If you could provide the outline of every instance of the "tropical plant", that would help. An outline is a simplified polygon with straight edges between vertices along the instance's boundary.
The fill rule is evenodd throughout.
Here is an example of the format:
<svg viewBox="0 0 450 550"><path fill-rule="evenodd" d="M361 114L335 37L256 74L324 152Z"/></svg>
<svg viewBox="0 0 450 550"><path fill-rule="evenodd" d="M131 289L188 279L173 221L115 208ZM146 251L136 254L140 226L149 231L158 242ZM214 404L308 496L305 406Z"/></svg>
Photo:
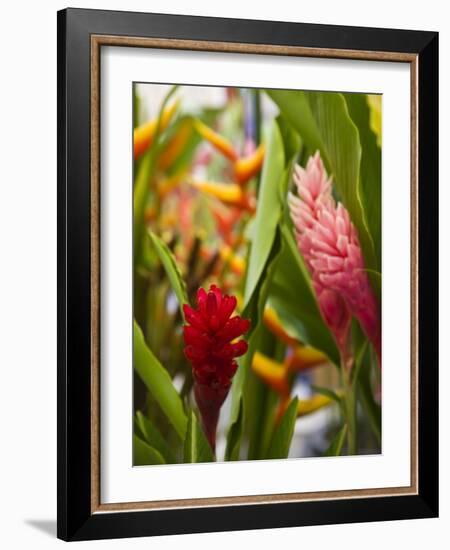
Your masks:
<svg viewBox="0 0 450 550"><path fill-rule="evenodd" d="M214 108L187 100L190 87L166 87L166 94L154 117L146 117L139 87L135 84L134 175L134 465L352 454L381 451L381 125L378 100L364 94L275 90L222 89L223 105ZM314 427L308 436L304 430L306 425Z"/></svg>

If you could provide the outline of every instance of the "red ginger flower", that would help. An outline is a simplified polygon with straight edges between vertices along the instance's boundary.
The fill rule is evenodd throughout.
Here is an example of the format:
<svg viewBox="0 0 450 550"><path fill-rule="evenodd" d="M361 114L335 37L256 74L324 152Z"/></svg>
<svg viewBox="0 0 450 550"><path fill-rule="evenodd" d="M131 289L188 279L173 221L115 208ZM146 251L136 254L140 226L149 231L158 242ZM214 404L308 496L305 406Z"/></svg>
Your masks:
<svg viewBox="0 0 450 550"><path fill-rule="evenodd" d="M235 339L247 332L250 326L250 321L237 316L231 317L237 303L236 298L222 293L218 286L212 285L207 293L202 287L197 291L197 310L185 304L183 308L187 325L184 326L185 355L192 365L195 397L201 416L204 429L213 450L215 446L216 430L220 409L229 391L233 377L237 369L235 358L243 355L248 349L247 343L243 340L235 341Z"/></svg>

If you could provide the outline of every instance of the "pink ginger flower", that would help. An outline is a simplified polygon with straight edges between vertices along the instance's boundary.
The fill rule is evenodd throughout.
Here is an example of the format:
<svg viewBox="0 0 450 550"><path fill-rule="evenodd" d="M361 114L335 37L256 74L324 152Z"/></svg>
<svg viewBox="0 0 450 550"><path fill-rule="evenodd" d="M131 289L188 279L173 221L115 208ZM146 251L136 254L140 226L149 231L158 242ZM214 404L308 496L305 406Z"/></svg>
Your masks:
<svg viewBox="0 0 450 550"><path fill-rule="evenodd" d="M322 316L333 334L344 362L349 361L348 346L349 333L352 316L356 317L367 336L372 343L381 363L381 332L379 308L368 278L356 229L350 219L348 212L341 203L336 204L332 194L331 179L327 175L318 151L307 163L306 170L296 165L294 178L299 197L289 193L290 214L294 224L297 242L311 276Z"/></svg>

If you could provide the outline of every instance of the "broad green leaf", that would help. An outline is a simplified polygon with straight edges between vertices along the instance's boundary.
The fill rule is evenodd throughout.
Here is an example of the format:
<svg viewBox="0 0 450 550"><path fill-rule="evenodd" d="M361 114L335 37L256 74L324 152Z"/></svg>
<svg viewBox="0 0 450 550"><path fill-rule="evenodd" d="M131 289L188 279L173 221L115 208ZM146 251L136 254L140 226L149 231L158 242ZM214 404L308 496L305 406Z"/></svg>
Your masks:
<svg viewBox="0 0 450 550"><path fill-rule="evenodd" d="M319 149L329 172L333 175L334 182L340 198L347 209L354 224L357 228L367 267L373 269L378 269L373 239L370 233L363 207L360 174L361 148L358 130L351 118L343 95L339 93L325 92L294 92L290 90L267 90L268 95L275 101L283 115L294 128L311 151Z"/></svg>
<svg viewBox="0 0 450 550"><path fill-rule="evenodd" d="M243 394L245 415L245 433L248 440L248 453L247 457L249 460L266 458L267 450L273 434L276 412L276 407L279 401L279 395L250 369L248 370ZM258 337L255 348L262 353L279 361L283 360L285 353L285 348L284 344L279 345L278 340L262 323L258 330Z"/></svg>
<svg viewBox="0 0 450 550"><path fill-rule="evenodd" d="M134 321L133 339L134 337L133 351L134 367L154 399L159 405L177 432L181 439L184 439L186 431L187 419L183 409L183 405L180 396L174 387L169 374L146 344L140 327Z"/></svg>
<svg viewBox="0 0 450 550"><path fill-rule="evenodd" d="M366 94L352 93L346 93L344 96L348 107L349 113L358 130L361 146L361 157L360 180L361 198L363 209L369 230L373 240L377 261L379 271L381 267L381 199L382 197L381 150L377 143L377 139L370 125L370 110Z"/></svg>
<svg viewBox="0 0 450 550"><path fill-rule="evenodd" d="M254 253L258 246L267 251L267 242L272 243L264 266L254 284L253 290L248 292L251 269L247 269L243 293L248 294L248 300L244 300L245 305L243 315L252 319L251 333L259 323L276 263L280 248L279 221L285 207L285 198L287 190L287 186L293 166L293 158L289 159L286 167L284 164L288 158L283 152L286 148L290 153L293 149L296 156L299 145L299 138L284 120L279 117L272 124L272 145L278 152L278 158L283 157L284 161L277 164L277 173L271 169L263 170L259 187L258 202L258 211L270 211L273 216L271 226L267 226L269 241L264 242L261 238L263 236L261 225L261 216L252 219L246 229L246 235L250 242L250 249L247 260L247 265L261 257ZM290 140L290 146L286 146L285 140ZM267 175L270 172L270 182ZM272 163L272 168L276 165Z"/></svg>
<svg viewBox="0 0 450 550"><path fill-rule="evenodd" d="M369 421L370 426L379 444L381 445L381 429L382 413L380 405L374 400L371 376L371 371L375 368L379 368L371 358L370 348L366 347L361 361L361 365L357 382L358 388L358 394L360 401Z"/></svg>
<svg viewBox="0 0 450 550"><path fill-rule="evenodd" d="M133 437L133 464L136 466L163 464L165 463L164 459L160 453L137 436L135 434Z"/></svg>
<svg viewBox="0 0 450 550"><path fill-rule="evenodd" d="M249 423L248 428L249 445L248 450L248 460L267 458L268 449L274 433L277 409L279 402L279 395L252 372L250 372L248 378L249 386L245 396L252 398L253 406L248 416L252 416L253 422ZM257 396L256 400L253 398Z"/></svg>
<svg viewBox="0 0 450 550"><path fill-rule="evenodd" d="M302 145L302 141L299 135L283 115L279 115L276 119L276 121L280 131L284 148L284 155L286 160L286 164L290 164L291 162L296 160L300 152ZM286 196L287 188L282 189L281 199L284 202Z"/></svg>
<svg viewBox="0 0 450 550"><path fill-rule="evenodd" d="M298 399L294 398L289 405L282 418L277 428L274 433L266 458L275 459L287 458L288 456L292 438L294 433L295 424L297 416Z"/></svg>
<svg viewBox="0 0 450 550"><path fill-rule="evenodd" d="M347 432L347 425L345 424L338 432L333 439L329 447L325 452L325 456L340 456L345 440Z"/></svg>
<svg viewBox="0 0 450 550"><path fill-rule="evenodd" d="M258 207L255 220L254 235L251 245L245 289L244 304L248 304L259 282L271 250L274 241L281 210L281 206L278 193L278 185L283 173L285 160L282 138L277 122L273 121L270 131L262 172L258 196Z"/></svg>
<svg viewBox="0 0 450 550"><path fill-rule="evenodd" d="M322 148L322 137L310 108L307 97L308 92L297 92L290 90L271 89L266 91L269 96L278 106L282 114L297 132L302 140L305 142L312 151Z"/></svg>
<svg viewBox="0 0 450 550"><path fill-rule="evenodd" d="M172 253L164 241L152 232L149 232L149 236L162 263L173 290L178 300L182 318L184 319L183 305L188 303L188 299L187 295L186 286L176 262L176 261Z"/></svg>
<svg viewBox="0 0 450 550"><path fill-rule="evenodd" d="M258 326L251 334L248 340L248 349L245 355L238 359L238 368L233 380L232 387L232 395L230 419L230 425L234 424L237 420L239 415L241 399L245 382L249 369L250 369L253 356L256 349L256 345L258 338Z"/></svg>
<svg viewBox="0 0 450 550"><path fill-rule="evenodd" d="M248 336L248 349L245 355L238 360L239 366L232 385L232 397L230 423L234 423L237 419L239 411L239 403L243 390L248 371L249 371L258 340L258 333L261 326L261 319L276 266L280 248L279 232L277 230L274 243L271 250L264 270L265 276L260 279L251 299L242 313L242 317L251 319L252 324Z"/></svg>
<svg viewBox="0 0 450 550"><path fill-rule="evenodd" d="M227 442L225 454L225 460L230 461L235 461L239 460L240 447L243 429L243 403L241 398L239 402L238 415L236 421L232 423L227 436Z"/></svg>
<svg viewBox="0 0 450 550"><path fill-rule="evenodd" d="M214 458L213 453L205 435L197 420L195 413L191 411L189 418L186 435L184 446L184 463L198 463L213 462Z"/></svg>
<svg viewBox="0 0 450 550"><path fill-rule="evenodd" d="M165 439L151 420L146 417L138 410L135 421L144 440L161 454L165 460L166 463L177 463L174 452L170 448Z"/></svg>
<svg viewBox="0 0 450 550"><path fill-rule="evenodd" d="M276 270L281 247L281 243L279 230L277 226L275 233L275 237L265 265L263 271L264 276L260 277L255 289L249 301L245 306L242 312L242 317L247 318L251 320L251 324L248 336L250 336L257 327L261 320L264 309L274 274Z"/></svg>

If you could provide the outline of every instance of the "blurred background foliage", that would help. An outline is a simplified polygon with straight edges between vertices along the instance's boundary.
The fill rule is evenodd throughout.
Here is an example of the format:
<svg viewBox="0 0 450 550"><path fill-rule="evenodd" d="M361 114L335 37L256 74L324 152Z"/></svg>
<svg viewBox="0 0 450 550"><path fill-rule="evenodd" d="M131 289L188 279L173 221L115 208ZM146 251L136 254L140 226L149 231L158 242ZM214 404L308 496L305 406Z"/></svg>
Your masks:
<svg viewBox="0 0 450 550"><path fill-rule="evenodd" d="M358 94L135 84L133 94L134 148L134 447L134 465L337 455L350 453L347 441L348 424L344 402L338 350L318 308L309 275L296 244L286 201L295 162L303 165L319 149L328 173L333 175L335 197L344 203L357 229L373 289L381 300L381 97ZM242 357L228 397L221 412L215 457L201 431L192 394L192 370L183 353L183 303L194 305L197 289L213 283L238 298L239 314L252 320L248 352ZM356 452L377 454L381 449L380 373L374 353L355 320L352 329L355 364L350 385L355 409Z"/></svg>

